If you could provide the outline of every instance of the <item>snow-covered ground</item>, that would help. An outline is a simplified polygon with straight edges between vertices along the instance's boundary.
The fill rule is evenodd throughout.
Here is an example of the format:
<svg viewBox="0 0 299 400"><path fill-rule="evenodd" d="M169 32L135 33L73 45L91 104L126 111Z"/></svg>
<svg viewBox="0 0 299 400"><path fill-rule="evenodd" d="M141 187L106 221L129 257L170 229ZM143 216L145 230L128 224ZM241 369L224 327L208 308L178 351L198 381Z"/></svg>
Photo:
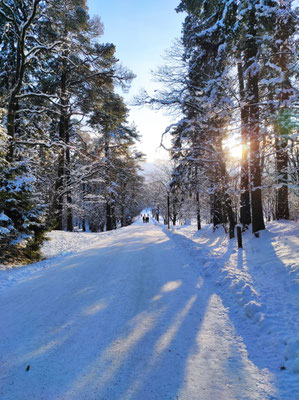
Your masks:
<svg viewBox="0 0 299 400"><path fill-rule="evenodd" d="M211 225L205 226L200 232L193 226L172 228L174 239L178 238L178 244L185 243L185 248L191 244L191 252L200 251L199 257L203 265L204 276L208 277L223 289L223 294L229 294L232 301L236 301L248 317L257 323L259 329L271 337L271 341L279 348L278 357L283 353L285 357L285 362L281 358L279 362L289 370L299 374L299 223L290 221L270 222L266 231L260 232L261 237L257 238L247 231L243 237L243 249L237 250L236 241L228 239L223 230L214 233ZM182 238L190 240L189 244L185 239L182 243Z"/></svg>
<svg viewBox="0 0 299 400"><path fill-rule="evenodd" d="M206 226L198 233L193 225L174 227L169 231L163 226L153 222L144 225L139 219L134 225L117 231L98 234L51 232L43 250L46 260L26 267L0 271L0 319L1 323L0 360L0 398L4 400L42 399L51 400L85 399L90 400L200 400L299 400L299 287L298 272L299 224L294 222L271 222L257 239L248 232L243 237L244 250L238 250L235 240L229 241L221 229L213 233L211 226Z"/></svg>

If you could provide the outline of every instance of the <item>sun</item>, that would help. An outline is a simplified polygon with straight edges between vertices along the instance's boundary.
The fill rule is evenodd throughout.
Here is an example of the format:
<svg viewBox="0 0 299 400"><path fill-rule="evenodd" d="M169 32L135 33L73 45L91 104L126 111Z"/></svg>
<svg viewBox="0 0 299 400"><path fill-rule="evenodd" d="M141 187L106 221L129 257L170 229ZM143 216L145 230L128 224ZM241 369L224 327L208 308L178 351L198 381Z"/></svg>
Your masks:
<svg viewBox="0 0 299 400"><path fill-rule="evenodd" d="M229 148L229 153L231 157L237 160L241 160L242 156L242 145L234 145Z"/></svg>

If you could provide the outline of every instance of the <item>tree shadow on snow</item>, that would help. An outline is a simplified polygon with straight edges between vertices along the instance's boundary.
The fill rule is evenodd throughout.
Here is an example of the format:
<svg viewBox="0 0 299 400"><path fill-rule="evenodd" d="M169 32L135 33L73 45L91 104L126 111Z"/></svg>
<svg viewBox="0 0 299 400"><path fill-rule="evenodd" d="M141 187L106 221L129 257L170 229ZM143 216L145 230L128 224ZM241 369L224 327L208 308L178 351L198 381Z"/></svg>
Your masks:
<svg viewBox="0 0 299 400"><path fill-rule="evenodd" d="M21 399L25 398L111 400L199 399L198 392L208 394L204 399L236 399L254 389L260 376L257 366L248 367L249 355L230 318L225 302L214 292L193 263L194 259L179 249L170 234L157 237L148 230L141 228L133 237L128 237L129 230L119 235L110 246L87 251L64 259L54 268L47 270L35 286L25 282L10 293L15 295L17 317L8 317L8 310L2 310L1 317L12 319L6 324L6 334L0 352L4 354L4 383L1 388L3 399ZM20 302L20 294L26 291L33 301ZM31 366L30 372L24 371L27 364ZM257 399L249 394L246 399ZM230 341L232 336L236 338L235 342Z"/></svg>

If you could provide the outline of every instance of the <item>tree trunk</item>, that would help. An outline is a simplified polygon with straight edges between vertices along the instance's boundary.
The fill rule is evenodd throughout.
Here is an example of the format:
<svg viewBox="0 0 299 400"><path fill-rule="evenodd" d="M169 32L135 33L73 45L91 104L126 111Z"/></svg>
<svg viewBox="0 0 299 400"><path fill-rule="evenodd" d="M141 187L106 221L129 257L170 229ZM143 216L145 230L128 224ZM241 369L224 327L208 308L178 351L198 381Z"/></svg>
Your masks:
<svg viewBox="0 0 299 400"><path fill-rule="evenodd" d="M225 202L226 212L228 217L229 223L229 239L231 239L235 237L235 228L236 224L235 215L233 211L232 204L230 197L229 198L228 194L225 194Z"/></svg>
<svg viewBox="0 0 299 400"><path fill-rule="evenodd" d="M83 208L82 206L83 210L82 223L82 228L83 232L86 232L86 221L85 204L85 199L86 189L86 185L84 182L82 185L82 192Z"/></svg>
<svg viewBox="0 0 299 400"><path fill-rule="evenodd" d="M280 139L282 141L276 140L276 161L277 177L278 175L277 182L278 184L283 185L277 189L276 208L276 219L289 219L288 189L287 183L288 181L288 175L287 170L288 164L287 143L286 139Z"/></svg>
<svg viewBox="0 0 299 400"><path fill-rule="evenodd" d="M245 52L245 70L248 77L247 84L247 96L249 108L249 126L250 148L250 162L251 184L252 229L253 233L265 229L263 214L261 186L260 150L260 140L259 115L259 89L258 87L259 77L257 61L258 51L256 40L257 35L256 28L256 18L254 6L252 7L248 14L249 14L247 33L248 37Z"/></svg>
<svg viewBox="0 0 299 400"><path fill-rule="evenodd" d="M15 102L13 102L8 106L7 117L7 133L10 139L10 143L9 148L7 155L7 161L9 162L13 162L15 157L15 128L16 110L16 106Z"/></svg>
<svg viewBox="0 0 299 400"><path fill-rule="evenodd" d="M196 190L196 206L197 224L197 229L200 230L201 228L201 220L200 205L199 192L200 191ZM198 180L198 169L196 165L195 170L195 181L197 187L199 183Z"/></svg>
<svg viewBox="0 0 299 400"><path fill-rule="evenodd" d="M200 207L199 194L197 191L196 196L196 206L197 222L197 229L200 230L201 228L201 220Z"/></svg>
<svg viewBox="0 0 299 400"><path fill-rule="evenodd" d="M250 162L251 180L252 189L251 193L252 215L252 229L253 233L260 231L265 229L263 214L262 200L261 189L261 174L260 161L259 154L260 156L259 141L259 128L257 120L258 114L258 106L251 106L251 116L253 121L251 125L251 133L250 144L251 158Z"/></svg>
<svg viewBox="0 0 299 400"><path fill-rule="evenodd" d="M288 174L287 170L288 166L288 152L287 148L288 142L287 135L289 134L288 127L288 119L287 106L292 88L288 72L289 44L289 39L290 33L294 27L294 22L291 15L293 14L289 12L290 3L282 2L280 7L284 12L280 13L276 24L277 28L277 33L275 39L277 57L276 62L280 68L283 79L279 96L280 108L276 125L276 134L279 136L276 139L276 157L277 179L277 183L281 185L277 191L277 200L276 219L289 219L288 186ZM286 11L287 10L288 19L285 19Z"/></svg>
<svg viewBox="0 0 299 400"><path fill-rule="evenodd" d="M248 106L244 105L245 99L244 76L242 62L238 62L238 76L240 97L241 109L241 135L242 149L241 170L240 189L241 187L240 206L240 222L244 228L248 228L251 222L250 204L249 181L248 149L248 111L249 113Z"/></svg>
<svg viewBox="0 0 299 400"><path fill-rule="evenodd" d="M168 192L167 197L167 219L168 229L170 229L170 196Z"/></svg>
<svg viewBox="0 0 299 400"><path fill-rule="evenodd" d="M176 197L174 195L172 205L173 212L172 213L172 218L173 226L176 226L178 212L177 214L177 202L178 202Z"/></svg>
<svg viewBox="0 0 299 400"><path fill-rule="evenodd" d="M106 230L108 231L116 229L116 225L115 208L113 203L113 199L110 199L110 200L106 202Z"/></svg>
<svg viewBox="0 0 299 400"><path fill-rule="evenodd" d="M62 147L59 151L58 160L58 167L57 178L55 186L55 195L54 208L56 212L56 229L59 230L63 230L63 199L62 192L64 185L64 150Z"/></svg>
<svg viewBox="0 0 299 400"><path fill-rule="evenodd" d="M58 161L58 171L56 183L55 188L56 192L56 196L57 222L57 229L62 231L64 227L63 221L64 201L65 179L66 150L62 147L59 152ZM66 85L67 79L67 75L64 71L61 76L60 89L61 89L60 110L59 133L59 138L62 143L66 143L66 138L68 127L66 111L67 102Z"/></svg>
<svg viewBox="0 0 299 400"><path fill-rule="evenodd" d="M73 230L73 219L72 204L71 183L71 170L70 172L71 165L70 154L70 150L67 146L66 151L66 163L65 167L66 177L65 182L66 180L67 194L66 198L67 204L67 231L72 232ZM66 118L66 125L65 129L66 129L65 133L66 141L65 139L66 145L69 145L69 118Z"/></svg>
<svg viewBox="0 0 299 400"><path fill-rule="evenodd" d="M222 199L221 192L218 190L216 190L212 196L212 219L214 228L223 223L223 218Z"/></svg>
<svg viewBox="0 0 299 400"><path fill-rule="evenodd" d="M121 227L124 227L125 225L125 209L123 205L121 205L121 211L120 209L121 213L121 217L120 221L121 223Z"/></svg>
<svg viewBox="0 0 299 400"><path fill-rule="evenodd" d="M106 204L106 229L107 231L111 231L113 229L112 216L112 209L111 205L109 201L107 201Z"/></svg>

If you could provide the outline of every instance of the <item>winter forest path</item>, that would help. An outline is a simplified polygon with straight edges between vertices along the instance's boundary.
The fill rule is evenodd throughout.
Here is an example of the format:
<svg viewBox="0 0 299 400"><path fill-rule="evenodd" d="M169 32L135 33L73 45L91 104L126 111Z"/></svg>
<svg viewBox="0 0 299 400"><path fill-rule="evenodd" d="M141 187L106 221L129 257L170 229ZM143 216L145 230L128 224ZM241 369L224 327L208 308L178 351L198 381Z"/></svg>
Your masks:
<svg viewBox="0 0 299 400"><path fill-rule="evenodd" d="M277 399L269 371L251 361L242 337L238 334L229 314L229 309L224 304L215 287L201 276L200 267L183 248L178 248L170 236L152 222L144 225L140 220L131 226L102 237L93 249L66 257L52 266L9 288L1 296L0 316L1 326L0 359L0 399L5 400L174 400L256 400ZM27 364L31 370L26 371Z"/></svg>

